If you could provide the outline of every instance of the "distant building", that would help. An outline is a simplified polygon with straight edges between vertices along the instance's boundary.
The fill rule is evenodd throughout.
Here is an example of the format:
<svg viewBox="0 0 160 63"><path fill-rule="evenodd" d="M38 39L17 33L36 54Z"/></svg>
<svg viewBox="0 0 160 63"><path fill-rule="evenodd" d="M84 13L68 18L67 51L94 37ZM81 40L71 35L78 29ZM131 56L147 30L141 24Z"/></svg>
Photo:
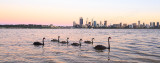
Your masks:
<svg viewBox="0 0 160 63"><path fill-rule="evenodd" d="M133 25L128 25L128 28L133 28Z"/></svg>
<svg viewBox="0 0 160 63"><path fill-rule="evenodd" d="M122 24L124 25L121 27L126 28L129 26L127 24Z"/></svg>
<svg viewBox="0 0 160 63"><path fill-rule="evenodd" d="M100 23L99 25L98 23L96 27L100 27Z"/></svg>
<svg viewBox="0 0 160 63"><path fill-rule="evenodd" d="M153 28L155 28L155 22L153 22Z"/></svg>
<svg viewBox="0 0 160 63"><path fill-rule="evenodd" d="M81 28L83 24L83 19L84 18L80 17L80 24Z"/></svg>
<svg viewBox="0 0 160 63"><path fill-rule="evenodd" d="M88 17L86 20L86 26L88 23Z"/></svg>
<svg viewBox="0 0 160 63"><path fill-rule="evenodd" d="M150 27L152 28L153 27L153 23L151 21L150 23Z"/></svg>
<svg viewBox="0 0 160 63"><path fill-rule="evenodd" d="M95 20L94 23L94 27L98 26L97 25Z"/></svg>
<svg viewBox="0 0 160 63"><path fill-rule="evenodd" d="M120 28L120 24L113 24L113 26L111 27L116 28Z"/></svg>
<svg viewBox="0 0 160 63"><path fill-rule="evenodd" d="M143 24L140 24L140 28L144 28Z"/></svg>
<svg viewBox="0 0 160 63"><path fill-rule="evenodd" d="M138 21L138 28L140 28L140 21Z"/></svg>
<svg viewBox="0 0 160 63"><path fill-rule="evenodd" d="M133 28L137 28L137 24L135 23L131 24L133 25Z"/></svg>
<svg viewBox="0 0 160 63"><path fill-rule="evenodd" d="M92 18L92 26L94 26L94 22Z"/></svg>
<svg viewBox="0 0 160 63"><path fill-rule="evenodd" d="M145 27L145 23L143 23L143 29Z"/></svg>
<svg viewBox="0 0 160 63"><path fill-rule="evenodd" d="M157 22L157 28L159 28L159 22Z"/></svg>
<svg viewBox="0 0 160 63"><path fill-rule="evenodd" d="M91 22L89 22L88 23L91 27Z"/></svg>
<svg viewBox="0 0 160 63"><path fill-rule="evenodd" d="M102 26L102 21L100 21L100 26Z"/></svg>
<svg viewBox="0 0 160 63"><path fill-rule="evenodd" d="M107 27L107 21L104 21L104 26Z"/></svg>
<svg viewBox="0 0 160 63"><path fill-rule="evenodd" d="M120 28L122 28L122 23L120 23Z"/></svg>
<svg viewBox="0 0 160 63"><path fill-rule="evenodd" d="M150 25L148 24L146 24L146 28L150 28Z"/></svg>

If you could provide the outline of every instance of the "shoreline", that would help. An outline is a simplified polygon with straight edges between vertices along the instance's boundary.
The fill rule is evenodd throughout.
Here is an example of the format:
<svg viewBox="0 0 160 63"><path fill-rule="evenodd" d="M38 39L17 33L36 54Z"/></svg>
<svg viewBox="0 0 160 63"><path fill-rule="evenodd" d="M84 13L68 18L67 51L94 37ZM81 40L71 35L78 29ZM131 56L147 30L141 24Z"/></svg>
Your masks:
<svg viewBox="0 0 160 63"><path fill-rule="evenodd" d="M160 28L0 28L1 29L160 29Z"/></svg>

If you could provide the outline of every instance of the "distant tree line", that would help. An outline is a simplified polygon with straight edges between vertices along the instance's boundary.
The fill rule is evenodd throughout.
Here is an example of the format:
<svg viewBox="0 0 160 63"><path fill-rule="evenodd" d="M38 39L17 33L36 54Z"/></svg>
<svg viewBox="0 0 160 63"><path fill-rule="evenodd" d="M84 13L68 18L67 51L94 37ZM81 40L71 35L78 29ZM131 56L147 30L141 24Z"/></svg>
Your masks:
<svg viewBox="0 0 160 63"><path fill-rule="evenodd" d="M40 25L28 24L29 25L24 24L21 24L17 25L0 25L0 28L51 28L51 26L47 25Z"/></svg>

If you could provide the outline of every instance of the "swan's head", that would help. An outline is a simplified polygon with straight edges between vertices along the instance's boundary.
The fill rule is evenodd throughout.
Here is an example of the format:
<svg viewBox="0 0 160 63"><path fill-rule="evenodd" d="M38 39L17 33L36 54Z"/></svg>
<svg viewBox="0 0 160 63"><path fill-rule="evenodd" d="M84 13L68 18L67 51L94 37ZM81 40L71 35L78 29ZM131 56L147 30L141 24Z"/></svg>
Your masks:
<svg viewBox="0 0 160 63"><path fill-rule="evenodd" d="M111 37L108 37L108 39L111 39Z"/></svg>
<svg viewBox="0 0 160 63"><path fill-rule="evenodd" d="M79 40L82 41L82 39Z"/></svg>

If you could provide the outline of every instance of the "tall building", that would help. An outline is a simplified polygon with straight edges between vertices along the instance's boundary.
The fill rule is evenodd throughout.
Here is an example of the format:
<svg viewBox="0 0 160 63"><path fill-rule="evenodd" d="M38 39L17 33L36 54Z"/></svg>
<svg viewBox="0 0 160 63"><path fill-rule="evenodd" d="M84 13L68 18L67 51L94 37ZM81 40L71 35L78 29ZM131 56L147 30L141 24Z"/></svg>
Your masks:
<svg viewBox="0 0 160 63"><path fill-rule="evenodd" d="M94 26L94 23L92 18L92 26Z"/></svg>
<svg viewBox="0 0 160 63"><path fill-rule="evenodd" d="M145 26L146 28L150 28L149 24L146 24Z"/></svg>
<svg viewBox="0 0 160 63"><path fill-rule="evenodd" d="M145 26L145 23L143 21L143 26Z"/></svg>
<svg viewBox="0 0 160 63"><path fill-rule="evenodd" d="M83 24L83 19L84 18L80 17L80 24L81 28Z"/></svg>
<svg viewBox="0 0 160 63"><path fill-rule="evenodd" d="M89 22L88 23L91 27L91 22Z"/></svg>
<svg viewBox="0 0 160 63"><path fill-rule="evenodd" d="M87 17L86 24L87 26L88 23L88 19Z"/></svg>
<svg viewBox="0 0 160 63"><path fill-rule="evenodd" d="M120 29L122 27L122 23L120 23Z"/></svg>
<svg viewBox="0 0 160 63"><path fill-rule="evenodd" d="M100 20L100 26L102 26L102 22Z"/></svg>
<svg viewBox="0 0 160 63"><path fill-rule="evenodd" d="M140 21L138 21L138 28L140 28Z"/></svg>
<svg viewBox="0 0 160 63"><path fill-rule="evenodd" d="M150 22L150 27L153 27L153 24L154 23Z"/></svg>
<svg viewBox="0 0 160 63"><path fill-rule="evenodd" d="M157 22L157 28L159 28L159 22Z"/></svg>
<svg viewBox="0 0 160 63"><path fill-rule="evenodd" d="M107 27L107 21L104 21L104 26Z"/></svg>
<svg viewBox="0 0 160 63"><path fill-rule="evenodd" d="M94 21L94 27L96 27L97 23L96 25L96 21Z"/></svg>
<svg viewBox="0 0 160 63"><path fill-rule="evenodd" d="M155 22L153 22L153 28L155 28Z"/></svg>
<svg viewBox="0 0 160 63"><path fill-rule="evenodd" d="M145 23L143 21L143 29L145 27Z"/></svg>
<svg viewBox="0 0 160 63"><path fill-rule="evenodd" d="M133 24L133 28L137 28L137 23L133 23L132 26Z"/></svg>

